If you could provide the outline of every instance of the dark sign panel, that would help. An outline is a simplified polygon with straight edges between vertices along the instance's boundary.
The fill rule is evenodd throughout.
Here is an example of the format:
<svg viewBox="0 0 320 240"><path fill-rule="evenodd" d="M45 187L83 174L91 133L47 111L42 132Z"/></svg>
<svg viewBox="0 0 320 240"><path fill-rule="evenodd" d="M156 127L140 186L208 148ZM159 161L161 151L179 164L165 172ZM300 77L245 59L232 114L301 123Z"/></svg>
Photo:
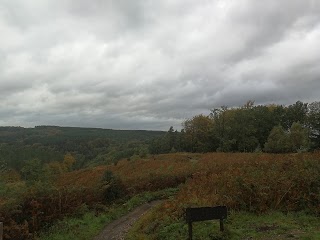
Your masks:
<svg viewBox="0 0 320 240"><path fill-rule="evenodd" d="M217 207L212 207L192 208L187 208L186 211L186 220L188 224L189 236L189 240L192 240L192 222L202 221L209 220L216 220L214 219L220 220L220 231L224 231L223 220L227 218L227 207L225 206L215 206Z"/></svg>
<svg viewBox="0 0 320 240"><path fill-rule="evenodd" d="M210 207L194 208L187 208L186 211L186 221L189 222L203 221L207 220L222 219L226 219L227 217L227 207L225 206L218 206L214 207Z"/></svg>

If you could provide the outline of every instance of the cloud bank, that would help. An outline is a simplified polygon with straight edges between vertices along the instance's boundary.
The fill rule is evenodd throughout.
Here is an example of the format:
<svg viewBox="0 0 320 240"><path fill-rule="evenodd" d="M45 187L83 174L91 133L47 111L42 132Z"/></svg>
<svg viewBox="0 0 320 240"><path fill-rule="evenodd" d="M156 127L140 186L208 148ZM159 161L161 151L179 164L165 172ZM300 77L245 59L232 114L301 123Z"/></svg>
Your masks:
<svg viewBox="0 0 320 240"><path fill-rule="evenodd" d="M256 1L252 0L167 0L163 1L95 0L68 0L64 1L44 0L0 0L0 125L18 125L27 127L44 124L51 125L97 127L121 129L142 129L167 130L171 125L179 129L183 120L199 113L209 113L209 109L223 105L240 106L251 98L258 104L274 103L281 104L291 104L298 100L310 102L319 100L320 86L320 2L315 0Z"/></svg>

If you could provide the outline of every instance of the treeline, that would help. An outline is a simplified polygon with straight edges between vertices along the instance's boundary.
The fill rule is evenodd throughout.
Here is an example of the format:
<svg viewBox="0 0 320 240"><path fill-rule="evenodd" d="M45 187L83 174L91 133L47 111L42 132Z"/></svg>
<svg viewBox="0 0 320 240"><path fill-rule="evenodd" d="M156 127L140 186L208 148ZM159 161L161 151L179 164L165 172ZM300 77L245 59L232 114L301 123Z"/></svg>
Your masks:
<svg viewBox="0 0 320 240"><path fill-rule="evenodd" d="M312 150L320 148L320 102L304 103L300 101L288 106L271 104L272 105L259 105L255 106L253 101L249 101L241 107L235 108L229 108L225 106L211 110L210 115L198 115L186 120L182 124L183 128L179 132L171 127L165 136L159 137L153 140L149 147L150 154L156 154L180 151L195 152L247 152L262 151L276 153L299 152Z"/></svg>

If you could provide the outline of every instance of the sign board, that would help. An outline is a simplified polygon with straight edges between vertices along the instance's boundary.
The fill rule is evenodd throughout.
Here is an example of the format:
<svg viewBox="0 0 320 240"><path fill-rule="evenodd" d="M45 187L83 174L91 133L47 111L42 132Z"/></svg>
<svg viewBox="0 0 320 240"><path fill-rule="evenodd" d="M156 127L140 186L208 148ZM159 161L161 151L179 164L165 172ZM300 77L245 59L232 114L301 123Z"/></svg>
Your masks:
<svg viewBox="0 0 320 240"><path fill-rule="evenodd" d="M227 207L225 206L215 206L217 207L212 207L192 208L187 208L186 211L186 222L188 223L189 235L189 240L192 240L192 222L195 222L209 220L220 220L220 231L224 231L223 220L227 218Z"/></svg>
<svg viewBox="0 0 320 240"><path fill-rule="evenodd" d="M186 221L189 222L193 222L209 220L222 219L226 219L227 217L227 207L225 206L219 206L215 207L211 207L193 208L187 208L186 211Z"/></svg>

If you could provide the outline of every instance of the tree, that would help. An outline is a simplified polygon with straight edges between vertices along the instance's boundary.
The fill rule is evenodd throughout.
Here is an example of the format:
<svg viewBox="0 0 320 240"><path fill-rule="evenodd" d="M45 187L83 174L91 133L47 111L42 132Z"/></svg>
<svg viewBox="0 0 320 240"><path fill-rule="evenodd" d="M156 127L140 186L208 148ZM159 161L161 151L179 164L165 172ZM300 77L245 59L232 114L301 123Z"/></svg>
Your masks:
<svg viewBox="0 0 320 240"><path fill-rule="evenodd" d="M172 149L179 149L180 151L180 141L179 136L177 131L174 131L173 127L171 126L166 134L160 137L153 139L149 145L149 151L151 154L155 154L168 153L172 151Z"/></svg>
<svg viewBox="0 0 320 240"><path fill-rule="evenodd" d="M216 132L219 139L222 140L223 140L225 136L225 133L226 117L227 119L226 114L228 110L228 107L226 106L221 106L221 108L216 108L212 110L211 109L210 117L213 119L214 123L215 132Z"/></svg>
<svg viewBox="0 0 320 240"><path fill-rule="evenodd" d="M148 155L148 151L147 147L143 146L142 145L139 149L139 156L140 158L144 158Z"/></svg>
<svg viewBox="0 0 320 240"><path fill-rule="evenodd" d="M188 149L189 151L194 152L208 152L208 151L212 150L212 146L210 142L210 130L211 132L213 126L213 122L212 120L209 116L205 116L201 114L196 116L195 116L191 119L186 120L183 124L185 135L185 139L187 143Z"/></svg>
<svg viewBox="0 0 320 240"><path fill-rule="evenodd" d="M238 109L232 110L234 111L234 115L230 126L230 130L229 139L233 139L234 143L232 151L251 152L255 150L258 145L258 140L255 135L257 130L256 128L252 102L248 102L244 107Z"/></svg>
<svg viewBox="0 0 320 240"><path fill-rule="evenodd" d="M286 119L286 108L284 107L285 106L272 104L267 106L269 110L271 113L272 118L273 122L273 126L272 127L279 125L286 129L289 129L287 128Z"/></svg>
<svg viewBox="0 0 320 240"><path fill-rule="evenodd" d="M266 142L271 131L273 127L281 123L277 122L274 117L273 110L270 106L258 105L259 106L254 106L251 113L253 116L252 123L255 129L254 137L258 140L258 144L260 147L264 146L265 142Z"/></svg>
<svg viewBox="0 0 320 240"><path fill-rule="evenodd" d="M66 154L65 154L63 162L64 165L68 171L71 171L73 166L74 165L76 161L74 157L69 153L68 153Z"/></svg>
<svg viewBox="0 0 320 240"><path fill-rule="evenodd" d="M37 158L35 158L33 159L25 162L25 163L22 169L21 170L23 176L25 180L30 182L35 181L37 181L42 179L45 177L43 173L42 165L41 161Z"/></svg>
<svg viewBox="0 0 320 240"><path fill-rule="evenodd" d="M171 149L175 147L176 139L176 133L173 128L173 126L171 126L168 131L167 134L169 136L167 136L169 144L170 152L171 150Z"/></svg>
<svg viewBox="0 0 320 240"><path fill-rule="evenodd" d="M44 165L46 166L44 167L46 171L47 171L50 176L55 176L59 175L67 170L67 169L66 165L60 162L56 161L53 161Z"/></svg>
<svg viewBox="0 0 320 240"><path fill-rule="evenodd" d="M213 121L213 127L211 135L212 145L213 143L213 149L219 151L231 151L232 147L234 144L234 140L230 140L229 136L227 131L231 129L227 127L229 122L232 117L232 111L229 110L227 106L221 106L220 108L216 108L212 110L211 111L210 116Z"/></svg>
<svg viewBox="0 0 320 240"><path fill-rule="evenodd" d="M320 102L314 102L308 105L308 113L307 118L308 126L310 130L310 136L312 144L312 147L313 149L320 148Z"/></svg>
<svg viewBox="0 0 320 240"><path fill-rule="evenodd" d="M124 191L124 187L120 178L113 174L113 172L109 170L106 170L102 178L102 188L104 198L106 202L110 202L122 196L123 196L125 189Z"/></svg>
<svg viewBox="0 0 320 240"><path fill-rule="evenodd" d="M308 133L307 129L303 128L303 126L298 122L299 123L294 122L291 127L290 130L289 136L291 141L292 146L292 150L295 152L306 151L309 149L309 142Z"/></svg>
<svg viewBox="0 0 320 240"><path fill-rule="evenodd" d="M214 122L213 127L212 141L216 144L218 143L217 150L227 152L233 151L250 152L254 151L259 145L259 142L257 136L257 129L263 127L256 124L257 120L255 115L255 111L254 102L250 100L240 108L236 108L228 109L225 107L221 107L220 109L216 109L212 110L211 116Z"/></svg>
<svg viewBox="0 0 320 240"><path fill-rule="evenodd" d="M6 161L5 161L2 159L0 159L0 174L1 174L7 171L8 169L7 170L7 165Z"/></svg>
<svg viewBox="0 0 320 240"><path fill-rule="evenodd" d="M160 154L161 152L161 140L160 138L157 138L153 139L150 143L148 148L150 153L153 154Z"/></svg>
<svg viewBox="0 0 320 240"><path fill-rule="evenodd" d="M283 123L283 125L287 131L290 127L291 127L294 122L299 122L302 124L304 124L307 116L308 108L308 104L300 101L298 101L294 104L290 105L285 109L286 111L285 117Z"/></svg>
<svg viewBox="0 0 320 240"><path fill-rule="evenodd" d="M266 143L265 144L264 149L266 152L277 153L283 153L290 152L292 148L291 142L289 137L282 127L283 126L277 125L279 126L275 126L271 131Z"/></svg>
<svg viewBox="0 0 320 240"><path fill-rule="evenodd" d="M265 151L270 152L277 153L296 152L305 151L309 149L309 146L308 131L299 123L294 122L291 127L289 131L283 131L285 130L281 126L277 126L273 128L271 132L265 145Z"/></svg>

